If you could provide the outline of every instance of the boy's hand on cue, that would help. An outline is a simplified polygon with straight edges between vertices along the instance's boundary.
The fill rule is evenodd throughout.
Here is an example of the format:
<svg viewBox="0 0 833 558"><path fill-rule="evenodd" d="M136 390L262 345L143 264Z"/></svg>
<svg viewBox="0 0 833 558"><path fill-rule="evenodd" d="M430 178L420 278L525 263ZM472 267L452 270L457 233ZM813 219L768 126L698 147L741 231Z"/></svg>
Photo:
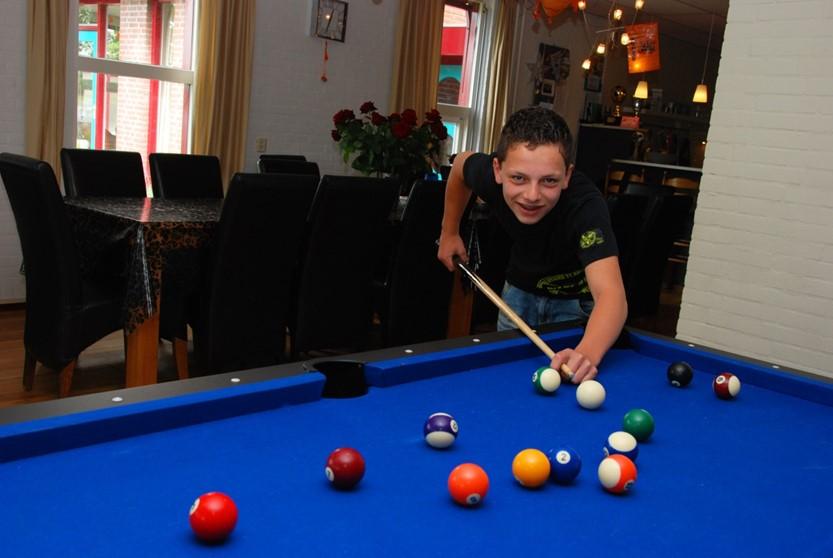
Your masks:
<svg viewBox="0 0 833 558"><path fill-rule="evenodd" d="M551 362L551 369L559 370L567 376L572 383L578 384L585 380L590 380L595 378L598 372L596 365L586 356L573 349L565 349L556 353Z"/></svg>

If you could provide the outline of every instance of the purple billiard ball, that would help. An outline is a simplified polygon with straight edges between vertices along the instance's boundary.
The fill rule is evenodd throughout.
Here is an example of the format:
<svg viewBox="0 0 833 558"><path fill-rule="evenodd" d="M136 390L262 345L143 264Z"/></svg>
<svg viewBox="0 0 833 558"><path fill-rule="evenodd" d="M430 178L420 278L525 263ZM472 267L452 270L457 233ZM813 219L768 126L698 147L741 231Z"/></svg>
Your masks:
<svg viewBox="0 0 833 558"><path fill-rule="evenodd" d="M439 412L429 416L424 425L424 437L427 443L434 448L443 449L451 446L454 442L457 436L459 428L455 419L448 413Z"/></svg>

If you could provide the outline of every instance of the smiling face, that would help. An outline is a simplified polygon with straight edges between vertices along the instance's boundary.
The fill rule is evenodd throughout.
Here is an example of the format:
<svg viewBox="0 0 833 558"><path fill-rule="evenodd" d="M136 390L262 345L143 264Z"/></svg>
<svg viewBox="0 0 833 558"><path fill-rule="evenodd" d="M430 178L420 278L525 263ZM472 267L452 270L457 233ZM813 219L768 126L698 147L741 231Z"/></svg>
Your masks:
<svg viewBox="0 0 833 558"><path fill-rule="evenodd" d="M558 201L562 191L568 187L573 165L566 166L559 144L542 144L532 148L520 143L507 148L505 159L501 162L493 158L493 168L496 181L502 185L504 199L515 216L521 223L529 225L537 223L551 211Z"/></svg>

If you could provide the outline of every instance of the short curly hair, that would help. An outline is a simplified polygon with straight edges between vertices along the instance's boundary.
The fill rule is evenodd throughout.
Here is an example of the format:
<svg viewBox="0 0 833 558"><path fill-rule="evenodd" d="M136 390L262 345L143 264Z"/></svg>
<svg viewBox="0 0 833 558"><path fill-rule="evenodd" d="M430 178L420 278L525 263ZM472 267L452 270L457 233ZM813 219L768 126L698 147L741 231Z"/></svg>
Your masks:
<svg viewBox="0 0 833 558"><path fill-rule="evenodd" d="M569 128L565 120L558 114L552 110L542 107L531 107L516 111L509 118L503 128L495 154L499 162L504 162L508 149L517 144L523 144L529 148L552 144L559 146L566 166L569 167L572 163L573 139Z"/></svg>

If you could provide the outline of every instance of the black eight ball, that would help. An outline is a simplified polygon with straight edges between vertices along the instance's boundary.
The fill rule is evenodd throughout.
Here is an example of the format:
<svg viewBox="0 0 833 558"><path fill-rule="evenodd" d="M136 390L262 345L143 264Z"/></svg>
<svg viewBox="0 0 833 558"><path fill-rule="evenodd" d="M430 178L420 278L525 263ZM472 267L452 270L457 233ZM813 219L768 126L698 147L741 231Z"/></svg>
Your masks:
<svg viewBox="0 0 833 558"><path fill-rule="evenodd" d="M670 364L667 370L667 376L670 383L676 387L685 387L690 383L693 377L693 372L691 367L688 363L681 361Z"/></svg>

